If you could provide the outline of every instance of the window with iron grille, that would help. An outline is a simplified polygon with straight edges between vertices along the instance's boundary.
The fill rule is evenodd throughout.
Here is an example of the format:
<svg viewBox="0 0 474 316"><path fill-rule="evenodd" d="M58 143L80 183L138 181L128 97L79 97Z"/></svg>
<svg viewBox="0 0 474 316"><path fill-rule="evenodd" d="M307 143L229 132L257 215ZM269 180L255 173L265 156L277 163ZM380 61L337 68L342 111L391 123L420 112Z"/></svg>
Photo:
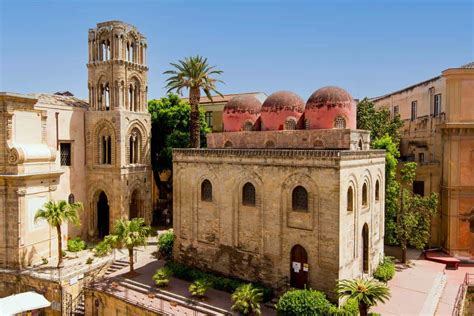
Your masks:
<svg viewBox="0 0 474 316"><path fill-rule="evenodd" d="M302 186L298 186L293 189L292 196L292 209L295 211L307 211L308 209L308 194L306 189Z"/></svg>
<svg viewBox="0 0 474 316"><path fill-rule="evenodd" d="M254 185L250 183L246 183L243 188L242 193L243 194L242 199L242 204L244 205L251 206L255 206L256 202L256 194Z"/></svg>
<svg viewBox="0 0 474 316"><path fill-rule="evenodd" d="M201 200L211 202L212 200L212 185L210 181L206 179L201 184Z"/></svg>
<svg viewBox="0 0 474 316"><path fill-rule="evenodd" d="M340 116L337 116L335 119L334 127L338 129L342 129L346 128L346 122L344 118Z"/></svg>
<svg viewBox="0 0 474 316"><path fill-rule="evenodd" d="M61 166L71 166L71 143L60 143L60 162Z"/></svg>

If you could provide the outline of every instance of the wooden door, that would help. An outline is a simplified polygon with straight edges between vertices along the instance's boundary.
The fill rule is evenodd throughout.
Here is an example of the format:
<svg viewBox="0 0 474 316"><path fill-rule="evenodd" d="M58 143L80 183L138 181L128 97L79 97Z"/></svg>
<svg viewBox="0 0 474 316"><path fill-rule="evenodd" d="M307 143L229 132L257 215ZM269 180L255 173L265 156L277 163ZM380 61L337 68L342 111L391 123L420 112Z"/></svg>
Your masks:
<svg viewBox="0 0 474 316"><path fill-rule="evenodd" d="M300 245L296 245L291 249L290 274L290 283L291 287L298 288L303 288L307 285L308 275L308 259L306 250Z"/></svg>

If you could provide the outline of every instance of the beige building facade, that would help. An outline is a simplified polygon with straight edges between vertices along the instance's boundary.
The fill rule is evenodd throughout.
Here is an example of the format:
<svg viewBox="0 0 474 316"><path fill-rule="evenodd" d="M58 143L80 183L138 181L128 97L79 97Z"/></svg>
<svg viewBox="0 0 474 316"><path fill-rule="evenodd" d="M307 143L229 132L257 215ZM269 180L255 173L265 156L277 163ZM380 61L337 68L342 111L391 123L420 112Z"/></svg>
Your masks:
<svg viewBox="0 0 474 316"><path fill-rule="evenodd" d="M246 280L260 282L279 291L289 285L298 288L310 287L326 292L333 299L337 299L334 291L337 280L371 275L383 257L384 217L385 153L380 150L370 150L370 132L345 128L342 124L332 129L294 129L295 125L286 124L286 130L240 131L207 134L208 149L174 149L173 154L173 202L175 241L173 254L176 261ZM293 108L295 113L302 107L284 103L296 100L290 92L281 92L270 96L262 107L272 107L269 111L284 122L294 116L286 109ZM355 111L355 103L344 90L336 88L341 97L349 96L349 100L330 100L334 94L317 93L324 104L323 111L327 108L334 112L345 110ZM229 101L225 110L233 109L246 118L246 110L259 114L254 105L257 100L237 98ZM269 126L274 117L262 118L262 125ZM233 120L240 121L238 116L232 116ZM309 111L318 111L310 107Z"/></svg>
<svg viewBox="0 0 474 316"><path fill-rule="evenodd" d="M69 93L47 94L30 94L0 93L0 196L0 264L2 268L20 268L40 262L42 257L46 258L57 257L57 233L44 221L34 222L34 213L50 199L82 202L84 206L80 226L66 225L63 229L63 246L68 237L80 236L88 240L101 238L109 233L115 221L120 218L142 217L151 222L151 197L152 175L150 161L150 116L147 111L146 96L147 88L146 39L132 26L117 20L98 24L96 28L89 30L89 83L89 102L76 98Z"/></svg>
<svg viewBox="0 0 474 316"><path fill-rule="evenodd" d="M392 93L372 99L377 107L388 107L394 116L399 114L404 123L401 132L401 143L400 148L402 161L414 161L418 163L417 176L414 185L415 193L425 195L435 192L440 194L439 214L434 218L431 235L431 245L440 246L456 257L467 259L474 259L474 90L474 62L461 67L444 70L441 75Z"/></svg>

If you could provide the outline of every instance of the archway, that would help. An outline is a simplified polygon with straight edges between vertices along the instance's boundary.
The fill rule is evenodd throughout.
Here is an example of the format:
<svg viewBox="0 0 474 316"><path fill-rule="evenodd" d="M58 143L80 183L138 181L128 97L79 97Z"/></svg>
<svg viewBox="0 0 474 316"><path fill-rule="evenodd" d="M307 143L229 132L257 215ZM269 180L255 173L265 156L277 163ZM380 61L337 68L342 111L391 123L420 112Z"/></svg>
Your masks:
<svg viewBox="0 0 474 316"><path fill-rule="evenodd" d="M308 275L308 257L305 248L299 245L295 245L291 250L290 275L290 283L291 287L298 288L303 288L307 285Z"/></svg>
<svg viewBox="0 0 474 316"><path fill-rule="evenodd" d="M362 261L363 259L362 265L363 269L363 273L368 273L369 271L369 231L367 223L365 223L362 230L362 247L363 245L362 254Z"/></svg>
<svg viewBox="0 0 474 316"><path fill-rule="evenodd" d="M97 227L98 237L102 239L103 238L107 235L109 234L109 209L108 198L105 192L101 191L99 195L98 201L97 204Z"/></svg>
<svg viewBox="0 0 474 316"><path fill-rule="evenodd" d="M131 196L130 201L129 215L129 219L140 217L140 213L141 203L138 189L134 190Z"/></svg>

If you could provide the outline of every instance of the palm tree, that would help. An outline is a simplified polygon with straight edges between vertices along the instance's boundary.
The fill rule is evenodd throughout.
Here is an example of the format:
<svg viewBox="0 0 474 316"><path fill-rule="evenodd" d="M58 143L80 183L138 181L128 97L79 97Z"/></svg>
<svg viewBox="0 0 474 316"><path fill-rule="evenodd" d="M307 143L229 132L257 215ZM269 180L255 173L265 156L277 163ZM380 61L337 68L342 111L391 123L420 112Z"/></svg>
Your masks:
<svg viewBox="0 0 474 316"><path fill-rule="evenodd" d="M216 83L224 81L213 78L214 75L220 75L224 72L216 69L208 64L207 58L198 55L193 57L187 57L177 63L170 63L175 69L166 71L163 73L170 76L166 81L166 87L169 93L175 91L182 96L182 89L189 89L189 101L191 106L190 121L190 142L192 148L200 148L200 123L199 104L200 103L201 89L212 102L211 92L217 93L218 95L223 96L220 92L216 90Z"/></svg>
<svg viewBox="0 0 474 316"><path fill-rule="evenodd" d="M60 268L64 266L63 262L62 253L62 242L61 225L67 222L71 222L74 224L79 225L80 221L78 211L83 209L83 205L79 202L73 203L69 203L63 200L56 201L52 200L46 202L42 208L37 211L35 215L34 220L36 222L40 219L46 220L51 227L55 227L57 231L58 247L58 262L57 267Z"/></svg>
<svg viewBox="0 0 474 316"><path fill-rule="evenodd" d="M233 310L238 312L243 315L249 315L253 313L255 315L261 315L260 302L262 301L263 295L261 289L256 288L250 283L239 286L236 290L231 296L231 298L234 303L231 308Z"/></svg>
<svg viewBox="0 0 474 316"><path fill-rule="evenodd" d="M370 307L374 306L379 302L383 303L390 298L390 290L386 285L374 279L367 279L360 278L352 280L345 279L343 280L339 280L336 289L340 299L345 297L356 300L358 303L360 316L367 316Z"/></svg>
<svg viewBox="0 0 474 316"><path fill-rule="evenodd" d="M130 272L134 272L133 257L133 253L134 247L145 245L148 237L151 231L151 227L147 225L146 226L143 218L133 218L132 220L120 219L116 221L113 231L111 235L107 236L105 240L110 243L113 247L118 248L127 248L129 253L129 258Z"/></svg>

